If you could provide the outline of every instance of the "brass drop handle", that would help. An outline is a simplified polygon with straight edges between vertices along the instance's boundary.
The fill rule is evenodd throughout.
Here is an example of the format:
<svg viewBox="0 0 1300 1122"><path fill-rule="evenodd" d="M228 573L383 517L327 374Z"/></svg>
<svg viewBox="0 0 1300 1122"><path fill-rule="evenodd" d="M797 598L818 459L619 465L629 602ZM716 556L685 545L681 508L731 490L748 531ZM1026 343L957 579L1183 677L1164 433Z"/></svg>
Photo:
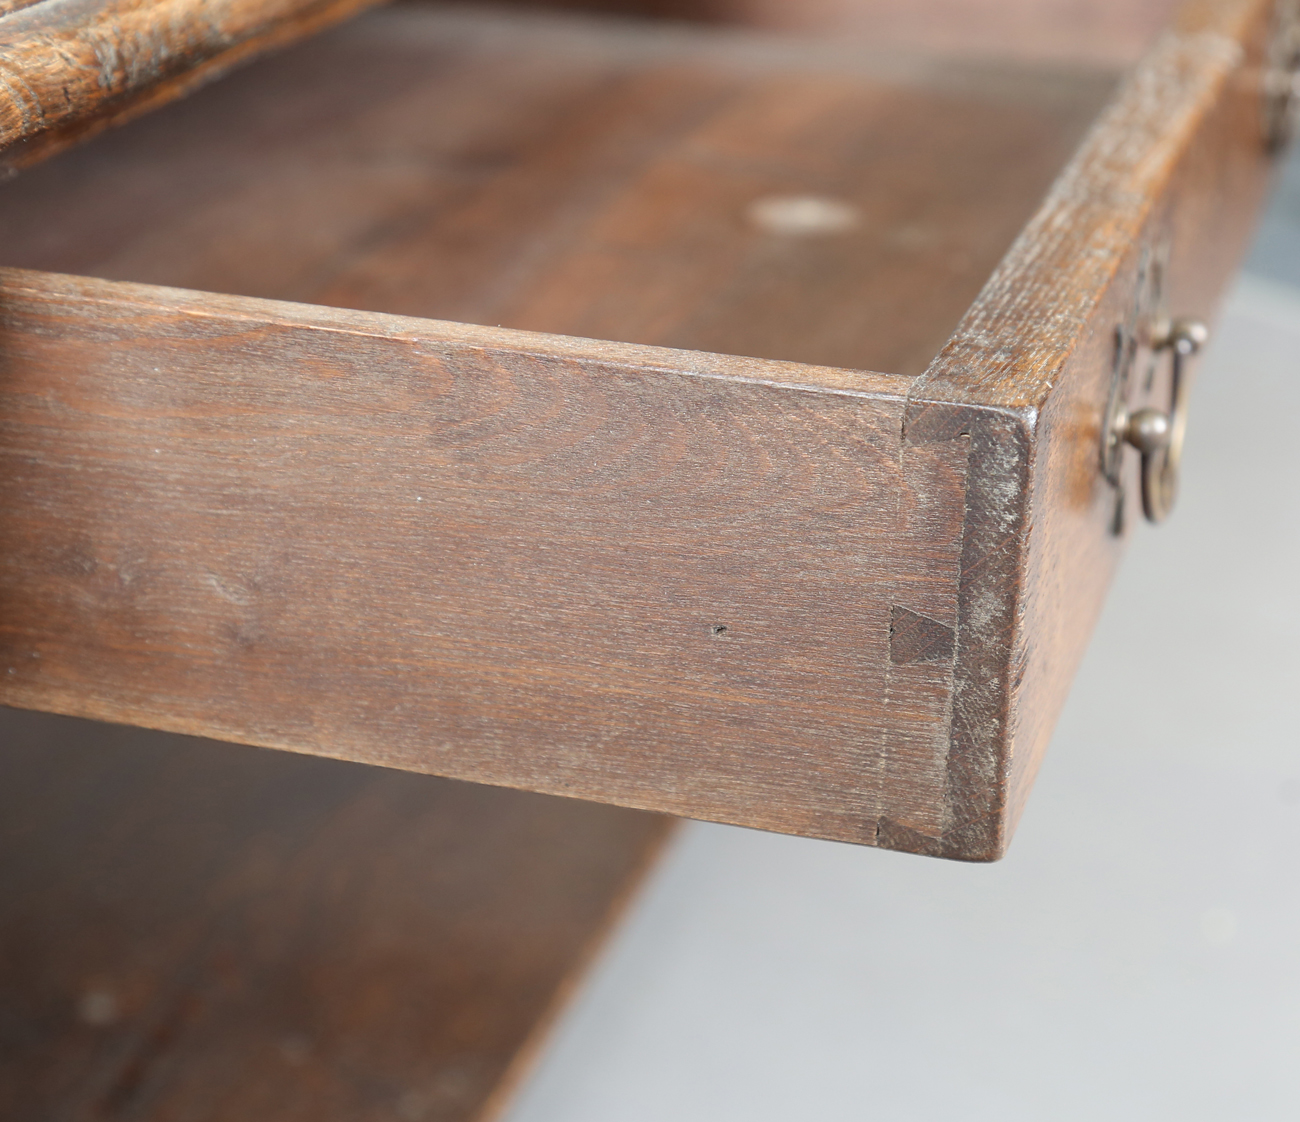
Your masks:
<svg viewBox="0 0 1300 1122"><path fill-rule="evenodd" d="M1199 319L1186 318L1169 321L1150 341L1156 351L1168 349L1172 352L1171 404L1167 413L1154 408L1143 408L1130 413L1124 407L1118 410L1114 419L1114 441L1127 442L1141 453L1141 483L1143 507L1146 518L1153 523L1162 522L1171 512L1177 497L1181 459L1187 420L1188 360L1200 350L1208 340L1208 326Z"/></svg>

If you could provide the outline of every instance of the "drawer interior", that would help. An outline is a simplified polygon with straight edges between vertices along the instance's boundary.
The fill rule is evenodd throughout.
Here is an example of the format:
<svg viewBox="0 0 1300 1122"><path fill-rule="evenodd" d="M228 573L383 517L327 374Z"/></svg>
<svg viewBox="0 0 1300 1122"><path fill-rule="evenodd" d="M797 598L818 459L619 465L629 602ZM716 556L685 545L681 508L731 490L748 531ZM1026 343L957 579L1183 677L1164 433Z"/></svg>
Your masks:
<svg viewBox="0 0 1300 1122"><path fill-rule="evenodd" d="M1115 86L1116 72L1107 65L958 60L755 31L603 15L466 6L414 5L373 12L21 174L0 189L0 238L4 265L636 343L916 375L941 347Z"/></svg>

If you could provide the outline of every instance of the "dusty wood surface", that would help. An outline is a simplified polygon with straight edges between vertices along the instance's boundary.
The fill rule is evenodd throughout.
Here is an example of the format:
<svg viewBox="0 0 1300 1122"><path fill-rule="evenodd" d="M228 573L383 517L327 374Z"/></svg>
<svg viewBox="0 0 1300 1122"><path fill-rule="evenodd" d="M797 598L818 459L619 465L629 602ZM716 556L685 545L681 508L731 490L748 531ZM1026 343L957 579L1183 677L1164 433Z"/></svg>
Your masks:
<svg viewBox="0 0 1300 1122"><path fill-rule="evenodd" d="M4 997L0 1077L0 1113L7 1119L209 1119L213 1122L355 1122L359 1119L453 1122L490 1117L522 1069L573 972L580 968L663 836L668 820L621 809L11 711L0 715L0 984Z"/></svg>
<svg viewBox="0 0 1300 1122"><path fill-rule="evenodd" d="M1130 320L1142 254L1168 245L1166 313L1212 318L1221 291L1244 249L1272 169L1262 131L1260 76L1272 5L1261 0L1190 4L1108 109L929 371L910 390L908 439L926 442L950 433L969 432L971 453L957 638L950 803L958 809L963 853L979 846L970 834L984 833L988 853L1006 847L1125 542L1141 522L1135 456L1128 456L1126 532L1115 535L1116 491L1100 474L1101 424L1114 365L1116 330ZM1148 400L1167 403L1168 385L1158 378Z"/></svg>
<svg viewBox="0 0 1300 1122"><path fill-rule="evenodd" d="M924 371L1034 209L1109 94L1111 74L952 66L722 33L536 16L508 17L422 7L372 13L24 174L0 189L0 264L649 344L910 374ZM801 236L763 227L750 214L763 199L809 196L851 207L853 226Z"/></svg>
<svg viewBox="0 0 1300 1122"><path fill-rule="evenodd" d="M541 6L742 26L809 35L853 38L870 49L926 50L950 54L1127 64L1136 61L1167 23L1180 0L927 0L923 3L912 0L534 0Z"/></svg>
<svg viewBox="0 0 1300 1122"><path fill-rule="evenodd" d="M0 6L0 170L17 168L44 157L75 140L183 94L258 53L303 37L375 2L371 0L10 0Z"/></svg>

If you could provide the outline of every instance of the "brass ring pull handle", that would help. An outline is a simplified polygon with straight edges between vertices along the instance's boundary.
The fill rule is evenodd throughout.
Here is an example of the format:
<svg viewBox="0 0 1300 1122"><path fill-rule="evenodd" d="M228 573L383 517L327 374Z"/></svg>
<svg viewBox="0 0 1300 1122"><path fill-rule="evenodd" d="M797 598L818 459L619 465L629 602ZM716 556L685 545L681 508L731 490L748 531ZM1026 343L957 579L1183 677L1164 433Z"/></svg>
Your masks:
<svg viewBox="0 0 1300 1122"><path fill-rule="evenodd" d="M1169 515L1177 498L1180 466L1187 420L1188 360L1199 351L1208 339L1208 328L1202 320L1188 318L1171 321L1152 341L1153 349L1172 351L1171 405L1168 413L1152 408L1143 408L1130 413L1121 408L1115 418L1115 438L1135 447L1141 455L1141 487L1143 507L1146 518L1153 523L1160 523Z"/></svg>

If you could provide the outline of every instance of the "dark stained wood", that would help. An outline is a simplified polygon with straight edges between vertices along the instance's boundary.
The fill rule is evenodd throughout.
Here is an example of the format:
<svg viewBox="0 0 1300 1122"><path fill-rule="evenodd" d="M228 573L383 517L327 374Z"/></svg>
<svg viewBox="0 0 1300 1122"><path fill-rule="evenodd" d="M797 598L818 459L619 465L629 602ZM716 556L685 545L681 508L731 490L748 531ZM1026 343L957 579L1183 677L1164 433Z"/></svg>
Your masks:
<svg viewBox="0 0 1300 1122"><path fill-rule="evenodd" d="M1169 245L1167 314L1212 317L1221 289L1242 256L1272 165L1262 127L1261 76L1273 6L1263 0L1222 0L1189 4L1110 107L924 378L909 391L908 439L917 442L958 438L971 448L957 638L949 806L964 809L952 826L960 854L1005 850L1126 540L1141 519L1135 457L1128 456L1125 535L1116 535L1116 492L1100 473L1101 430L1114 364L1116 330L1130 320L1142 254ZM1157 379L1149 400L1168 402L1168 384Z"/></svg>
<svg viewBox="0 0 1300 1122"><path fill-rule="evenodd" d="M8 710L0 713L0 1111L5 1119L207 1119L213 1122L335 1122L487 1119L522 1072L575 971L581 968L664 835L668 821L633 811Z"/></svg>
<svg viewBox="0 0 1300 1122"><path fill-rule="evenodd" d="M303 37L372 4L376 0L26 0L8 0L0 10L0 171L14 169L45 157L78 139L173 99L260 53Z"/></svg>
<svg viewBox="0 0 1300 1122"><path fill-rule="evenodd" d="M1114 332L1131 305L1137 260L1148 241L1169 240L1172 311L1205 313L1232 266L1267 176L1258 90L1268 5L1259 0L1194 3L1108 109L924 377L909 378L962 288L919 257L902 266L879 247L927 182L945 187L913 210L941 231L989 229L981 262L1000 252L1020 169L1040 169L1036 138L1063 136L1088 83L1053 104L1048 83L993 83L905 60L854 72L821 46L804 58L671 28L632 49L607 28L412 12L366 23L309 59L376 35L383 60L401 59L393 39L456 45L459 69L434 75L435 100L404 67L341 135L359 147L345 165L388 168L391 192L349 227L331 206L294 217L318 193L318 161L297 191L226 195L203 195L202 161L178 161L199 199L169 211L154 183L167 161L119 164L132 205L88 210L89 250L65 227L30 220L60 183L51 166L6 194L20 252L110 261L115 215L173 224L139 259L161 272L190 268L306 298L610 337L602 342L13 271L0 278L0 504L0 701L787 831L980 861L1003 853L1115 561L1114 495L1098 468ZM448 134L433 133L435 182L383 139L412 130L411 104L453 106ZM798 238L754 225L755 202L811 194L833 229ZM199 119L176 107L153 119L135 158ZM855 158L884 185L855 195L834 166ZM987 129L999 160L976 159L952 122ZM295 224L320 234L261 256L248 250ZM289 99L261 152L310 118ZM509 98L446 96L490 88L483 74L514 74ZM750 359L632 345L647 341L764 355ZM368 174L356 174L345 196L375 199ZM854 372L884 354L897 375Z"/></svg>
<svg viewBox="0 0 1300 1122"><path fill-rule="evenodd" d="M908 379L10 271L0 275L0 507L0 701L825 837L871 843L881 815L932 833L943 819L941 782L950 661L891 662L890 617L895 606L953 625L965 458L948 445L905 450L900 434Z"/></svg>
<svg viewBox="0 0 1300 1122"><path fill-rule="evenodd" d="M963 66L867 55L859 48L775 44L739 35L466 10L379 10L27 173L0 189L0 264L631 342L910 374L920 374L946 340L1108 96L1112 74ZM772 197L815 196L856 208L857 226L816 236L785 235L754 222L753 204Z"/></svg>

